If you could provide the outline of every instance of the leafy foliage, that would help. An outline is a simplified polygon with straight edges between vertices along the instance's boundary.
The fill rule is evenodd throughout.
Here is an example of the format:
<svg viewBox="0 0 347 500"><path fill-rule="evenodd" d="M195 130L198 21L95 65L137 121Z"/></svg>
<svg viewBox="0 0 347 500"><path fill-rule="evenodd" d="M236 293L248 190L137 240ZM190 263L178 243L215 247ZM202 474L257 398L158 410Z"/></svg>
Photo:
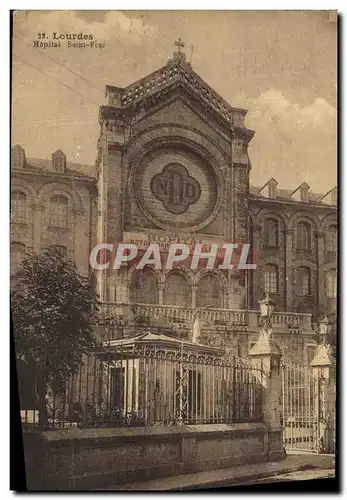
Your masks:
<svg viewBox="0 0 347 500"><path fill-rule="evenodd" d="M79 275L74 263L66 261L57 249L49 249L42 253L25 259L17 275L11 299L16 352L17 357L36 367L37 371L44 376L45 384L49 384L55 391L63 387L65 382L72 374L76 373L81 363L82 355L95 342L92 331L95 320L96 296L89 279Z"/></svg>

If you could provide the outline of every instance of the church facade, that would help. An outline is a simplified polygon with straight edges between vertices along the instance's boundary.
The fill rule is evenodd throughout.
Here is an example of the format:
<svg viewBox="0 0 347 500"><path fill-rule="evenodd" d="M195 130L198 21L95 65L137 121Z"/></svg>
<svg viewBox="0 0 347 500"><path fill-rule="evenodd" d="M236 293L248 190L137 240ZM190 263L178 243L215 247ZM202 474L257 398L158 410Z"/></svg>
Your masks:
<svg viewBox="0 0 347 500"><path fill-rule="evenodd" d="M58 196L71 200L68 210L71 231L59 232L59 244L66 246L84 274L89 273L89 253L96 244L141 242L144 248L151 243L158 243L164 254L170 243L188 243L195 242L250 244L250 258L257 266L255 270L231 270L181 267L168 271L146 267L140 270L130 263L117 270L96 271L96 279L101 305L101 319L97 329L110 338L132 335L142 329L163 330L183 338L189 338L194 320L198 317L201 325L203 341L215 345L228 344L237 355L245 355L257 338L260 322L258 301L267 293L276 301L276 309L272 319L274 334L285 355L305 364L312 358L316 343L311 320L328 314L333 323L336 311L337 255L337 188L331 188L323 195L313 194L305 182L293 190L280 189L275 179L270 179L264 186L252 187L249 181L251 164L247 149L255 133L244 125L247 110L232 107L195 73L178 44L178 50L164 67L125 88L106 86L107 104L99 108L100 133L96 166L96 179L70 170L51 170L49 184ZM27 217L27 227L18 229L18 222L12 221L11 245L25 244L29 234L36 235L34 250L41 251L47 243L56 244L54 237L44 225L47 187L35 193L35 184L45 184L45 171L30 173L23 162L22 168L12 168L12 207L14 219L18 218L19 202L15 201L23 193L31 200L30 211L38 215ZM59 204L53 211L66 214Z"/></svg>

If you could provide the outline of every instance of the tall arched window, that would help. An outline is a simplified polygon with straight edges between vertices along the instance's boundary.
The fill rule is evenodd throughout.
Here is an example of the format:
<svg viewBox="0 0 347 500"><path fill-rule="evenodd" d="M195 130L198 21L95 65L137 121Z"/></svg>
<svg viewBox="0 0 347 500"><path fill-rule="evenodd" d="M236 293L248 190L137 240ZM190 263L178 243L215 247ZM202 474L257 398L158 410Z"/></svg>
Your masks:
<svg viewBox="0 0 347 500"><path fill-rule="evenodd" d="M152 270L147 268L135 271L132 277L131 285L130 290L130 298L131 302L136 303L153 304L158 303L158 297L157 280L155 274Z"/></svg>
<svg viewBox="0 0 347 500"><path fill-rule="evenodd" d="M50 225L54 227L59 227L64 228L68 227L68 199L64 196L60 195L56 195L51 198L50 203Z"/></svg>
<svg viewBox="0 0 347 500"><path fill-rule="evenodd" d="M278 269L276 265L269 264L264 267L263 274L263 284L264 292L267 293L277 293L278 291Z"/></svg>
<svg viewBox="0 0 347 500"><path fill-rule="evenodd" d="M14 191L11 197L11 210L12 218L13 222L25 222L27 217L27 199L26 194L20 191Z"/></svg>
<svg viewBox="0 0 347 500"><path fill-rule="evenodd" d="M209 274L205 274L199 281L196 293L196 307L203 307L222 308L222 300L223 294L218 281L215 276Z"/></svg>
<svg viewBox="0 0 347 500"><path fill-rule="evenodd" d="M336 298L337 294L337 273L335 269L326 272L325 276L326 292L327 297L332 298Z"/></svg>
<svg viewBox="0 0 347 500"><path fill-rule="evenodd" d="M304 250L310 250L311 248L311 227L309 223L303 221L298 223L297 228L297 249Z"/></svg>
<svg viewBox="0 0 347 500"><path fill-rule="evenodd" d="M268 246L274 247L278 247L278 220L269 218L264 220L264 235L265 245Z"/></svg>
<svg viewBox="0 0 347 500"><path fill-rule="evenodd" d="M309 268L305 267L298 267L295 271L295 286L296 294L301 297L310 295L311 291L311 273Z"/></svg>
<svg viewBox="0 0 347 500"><path fill-rule="evenodd" d="M11 274L13 274L17 272L19 267L25 256L26 250L26 248L24 244L16 242L12 243L11 242L10 251L10 258Z"/></svg>
<svg viewBox="0 0 347 500"><path fill-rule="evenodd" d="M327 230L326 237L326 250L329 252L337 252L337 242L338 238L337 233L337 226L335 225L330 225Z"/></svg>
<svg viewBox="0 0 347 500"><path fill-rule="evenodd" d="M176 273L172 273L167 276L165 281L164 296L164 304L178 306L191 307L191 294L189 286L184 276L180 274Z"/></svg>

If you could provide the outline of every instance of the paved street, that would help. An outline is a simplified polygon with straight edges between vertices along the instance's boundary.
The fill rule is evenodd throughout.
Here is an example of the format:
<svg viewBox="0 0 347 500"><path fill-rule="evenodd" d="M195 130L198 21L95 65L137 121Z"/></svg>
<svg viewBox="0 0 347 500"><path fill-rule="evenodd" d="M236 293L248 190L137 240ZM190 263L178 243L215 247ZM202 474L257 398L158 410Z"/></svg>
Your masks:
<svg viewBox="0 0 347 500"><path fill-rule="evenodd" d="M320 470L314 469L312 470L306 470L293 472L264 478L253 481L246 484L252 484L271 483L288 481L292 481L311 480L316 479L335 478L335 471L330 469L326 469Z"/></svg>
<svg viewBox="0 0 347 500"><path fill-rule="evenodd" d="M121 486L117 486L106 488L107 490L158 491L170 491L194 490L204 488L214 488L237 485L262 483L280 481L288 481L306 479L314 479L328 477L334 477L335 473L334 464L334 457L331 455L327 455L307 454L293 454L289 455L283 460L276 462L269 462L257 464L252 464L196 473L156 479L129 484Z"/></svg>

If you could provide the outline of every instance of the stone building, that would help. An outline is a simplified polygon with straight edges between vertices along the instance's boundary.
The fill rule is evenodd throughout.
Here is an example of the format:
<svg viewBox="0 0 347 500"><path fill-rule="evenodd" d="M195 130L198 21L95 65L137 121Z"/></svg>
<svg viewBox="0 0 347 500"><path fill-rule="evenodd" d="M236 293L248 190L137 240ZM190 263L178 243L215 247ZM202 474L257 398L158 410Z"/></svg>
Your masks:
<svg viewBox="0 0 347 500"><path fill-rule="evenodd" d="M204 341L213 344L227 342L238 355L244 355L256 339L260 323L258 301L268 292L277 304L273 320L273 330L286 355L306 364L312 358L315 346L312 319L327 314L333 318L336 308L337 230L337 187L321 195L312 193L306 182L292 190L280 188L272 178L262 188L249 185L251 165L247 148L255 133L244 125L247 110L233 107L221 97L191 68L178 42L178 50L164 67L125 88L106 86L107 103L99 109L100 134L96 164L97 182L72 165L68 166L61 150L53 154L53 166L44 160L26 160L23 149L16 145L12 157L12 204L11 253L13 262L17 264L26 248L39 251L49 245L64 245L83 273L88 273L88 254L95 244L138 241L157 242L164 246L175 241L183 243L192 239L221 243L251 243L252 261L257 264L257 270L234 271L181 268L170 272L148 268L139 271L129 264L116 271L111 268L97 274L98 291L102 304L102 319L99 328L111 338L133 334L148 326L170 330L182 337L189 337L194 319L200 317ZM57 218L64 218L64 224L57 224ZM93 201L97 191L97 206Z"/></svg>
<svg viewBox="0 0 347 500"><path fill-rule="evenodd" d="M10 239L11 275L15 275L19 265L26 254L39 253L45 249L54 246L58 247L66 258L74 260L80 273L89 276L89 257L94 234L96 234L96 197L95 178L84 173L86 166L68 162L64 153L60 149L52 154L52 161L26 157L24 149L17 145L12 148L11 163L11 232Z"/></svg>

